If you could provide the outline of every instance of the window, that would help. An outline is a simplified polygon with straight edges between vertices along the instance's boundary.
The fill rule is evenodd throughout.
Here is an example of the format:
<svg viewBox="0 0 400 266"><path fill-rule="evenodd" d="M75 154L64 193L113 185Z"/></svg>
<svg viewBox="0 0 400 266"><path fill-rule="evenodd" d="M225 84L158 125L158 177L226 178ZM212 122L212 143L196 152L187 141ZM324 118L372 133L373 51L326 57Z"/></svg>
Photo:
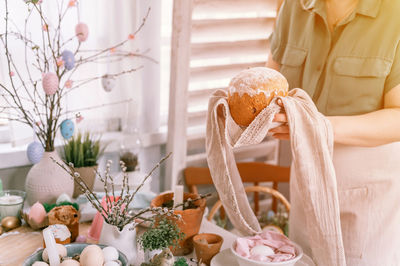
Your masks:
<svg viewBox="0 0 400 266"><path fill-rule="evenodd" d="M119 129L121 119L126 117L129 106L137 106L140 98L140 89L138 81L142 75L139 72L122 76L117 78L116 85L111 92L103 91L100 78L74 90L65 98L64 107L66 111L78 110L62 118L74 119L77 112L81 109L105 104L104 107L82 111L83 121L77 125L80 130L88 130L100 132ZM75 26L79 20L86 23L89 27L89 37L87 41L82 43L82 50L97 49L103 49L119 42L124 39L136 29L136 8L135 1L126 0L120 1L87 0L79 2L79 10L75 7L70 7L66 13L62 26L62 37L64 41L75 35ZM125 59L123 63L102 63L85 65L73 77L73 81L76 82L110 73L116 73L122 70L140 66L141 62L139 58ZM14 122L8 122L6 113L2 112L0 116L0 142L8 142L13 139L18 144L25 144L31 140L33 134L32 130L22 128L18 125L14 126ZM28 5L23 1L8 0L11 21L9 27L14 32L24 32L24 21L28 14ZM24 44L10 36L9 40L10 52L23 77L27 76L25 65ZM41 6L45 11L49 24L50 32L57 24L57 17L58 11L62 3L64 10L68 4L68 1L43 1ZM33 41L41 44L42 29L38 15L31 15L27 33ZM0 44L0 82L7 82L8 76L4 51L4 47ZM35 79L40 79L41 75L32 65L34 61L32 51L27 50L27 63ZM135 51L139 47L136 40L124 46L126 50ZM4 18L5 2L0 1L0 16ZM129 104L110 104L128 99L136 100ZM66 49L74 49L78 42L74 41L66 45ZM0 33L4 33L5 23L0 23ZM8 105L0 98L0 106ZM24 105L29 106L29 102L25 101ZM6 130L11 127L12 131Z"/></svg>

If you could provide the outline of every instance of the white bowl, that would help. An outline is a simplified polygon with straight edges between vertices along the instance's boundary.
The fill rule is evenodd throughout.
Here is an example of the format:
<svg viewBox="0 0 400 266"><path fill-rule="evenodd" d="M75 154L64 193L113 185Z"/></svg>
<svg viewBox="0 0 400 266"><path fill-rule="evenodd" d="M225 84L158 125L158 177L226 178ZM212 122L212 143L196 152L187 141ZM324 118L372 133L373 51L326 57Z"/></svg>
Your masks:
<svg viewBox="0 0 400 266"><path fill-rule="evenodd" d="M282 262L264 262L253 260L243 257L237 253L236 253L235 249L236 241L234 241L231 247L231 253L235 255L236 259L240 266L294 266L298 260L299 261L302 258L303 252L302 248L298 245L294 243L293 243L295 247L297 256L294 258L290 260Z"/></svg>

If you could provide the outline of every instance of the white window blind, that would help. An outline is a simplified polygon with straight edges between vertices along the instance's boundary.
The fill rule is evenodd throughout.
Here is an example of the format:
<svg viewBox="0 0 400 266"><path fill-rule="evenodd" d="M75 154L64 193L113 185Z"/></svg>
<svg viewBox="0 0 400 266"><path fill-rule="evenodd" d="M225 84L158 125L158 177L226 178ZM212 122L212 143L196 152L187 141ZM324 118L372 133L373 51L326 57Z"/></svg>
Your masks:
<svg viewBox="0 0 400 266"><path fill-rule="evenodd" d="M186 114L170 113L169 134L169 141L173 142L174 140L186 141L186 145L169 143L169 148L175 153L176 163L172 162L169 171L171 181L173 186L180 171L187 165L205 164L205 131L207 108L209 96L217 89L227 88L230 79L243 69L251 67L262 66L266 63L269 49L268 38L272 32L276 15L277 0L192 0L190 11L187 3L183 4L180 0L175 0L174 19L181 19L185 16L190 16L190 22L183 26L175 36L180 41L174 44L172 40L172 49L187 49L188 59L188 80L185 91L180 86L178 73L174 74L174 71L184 70L182 59L177 59L171 66L171 79L174 75L178 82L172 82L171 91L178 89L180 94L186 94ZM272 153L276 156L276 142L268 139L261 144L251 147L247 147L236 151L237 159L243 160L265 156ZM191 35L186 44L181 37L186 32ZM171 99L170 104L181 104ZM182 10L177 10L180 1ZM186 128L185 132L181 127L183 123ZM179 136L179 131L185 136ZM170 112L175 109L170 107Z"/></svg>

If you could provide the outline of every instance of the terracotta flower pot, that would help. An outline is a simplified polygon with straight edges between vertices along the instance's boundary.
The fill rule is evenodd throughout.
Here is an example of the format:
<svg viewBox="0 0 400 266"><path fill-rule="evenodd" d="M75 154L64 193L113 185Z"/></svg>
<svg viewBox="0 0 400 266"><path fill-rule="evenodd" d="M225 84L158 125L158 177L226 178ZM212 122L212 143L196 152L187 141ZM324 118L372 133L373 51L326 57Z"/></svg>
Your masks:
<svg viewBox="0 0 400 266"><path fill-rule="evenodd" d="M197 258L198 262L201 259L203 263L209 265L212 258L219 252L223 242L223 238L221 236L214 234L202 233L204 234L199 234L193 237L194 248L196 253Z"/></svg>
<svg viewBox="0 0 400 266"><path fill-rule="evenodd" d="M96 171L98 167L97 165L95 166L83 167L75 168L76 172L78 172L83 180L88 186L92 191L93 189L94 183L96 175L95 171ZM77 198L78 196L82 194L82 193L79 186L75 181L74 184L73 198Z"/></svg>
<svg viewBox="0 0 400 266"><path fill-rule="evenodd" d="M194 235L198 234L201 224L203 216L204 211L206 206L206 202L205 198L194 202L195 205L198 206L196 209L176 210L173 213L181 215L182 219L178 220L174 218L172 218L179 228L185 235L183 240L180 241L178 246L174 248L171 248L171 250L175 256L180 256L188 254L193 251L193 244L192 239ZM151 207L161 207L165 203L171 201L174 193L166 193L156 196L151 202ZM187 200L188 198L195 199L199 197L199 195L190 193L184 193L184 200Z"/></svg>

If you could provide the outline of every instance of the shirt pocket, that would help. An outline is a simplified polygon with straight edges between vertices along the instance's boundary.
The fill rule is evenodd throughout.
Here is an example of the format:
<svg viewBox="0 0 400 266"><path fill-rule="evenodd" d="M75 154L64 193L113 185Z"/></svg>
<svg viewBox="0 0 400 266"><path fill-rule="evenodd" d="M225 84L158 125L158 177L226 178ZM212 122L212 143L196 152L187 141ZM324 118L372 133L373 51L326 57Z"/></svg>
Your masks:
<svg viewBox="0 0 400 266"><path fill-rule="evenodd" d="M382 103L384 87L386 78L390 72L392 61L383 58L369 57L341 56L336 58L333 64L333 74L331 78L327 109L327 114L331 115L352 114L359 114L374 111L382 108Z"/></svg>
<svg viewBox="0 0 400 266"><path fill-rule="evenodd" d="M288 81L290 89L298 87L301 87L304 68L304 63L307 56L307 50L303 48L296 47L291 45L285 45L280 53L281 55L279 62L281 64L280 71L286 78Z"/></svg>

